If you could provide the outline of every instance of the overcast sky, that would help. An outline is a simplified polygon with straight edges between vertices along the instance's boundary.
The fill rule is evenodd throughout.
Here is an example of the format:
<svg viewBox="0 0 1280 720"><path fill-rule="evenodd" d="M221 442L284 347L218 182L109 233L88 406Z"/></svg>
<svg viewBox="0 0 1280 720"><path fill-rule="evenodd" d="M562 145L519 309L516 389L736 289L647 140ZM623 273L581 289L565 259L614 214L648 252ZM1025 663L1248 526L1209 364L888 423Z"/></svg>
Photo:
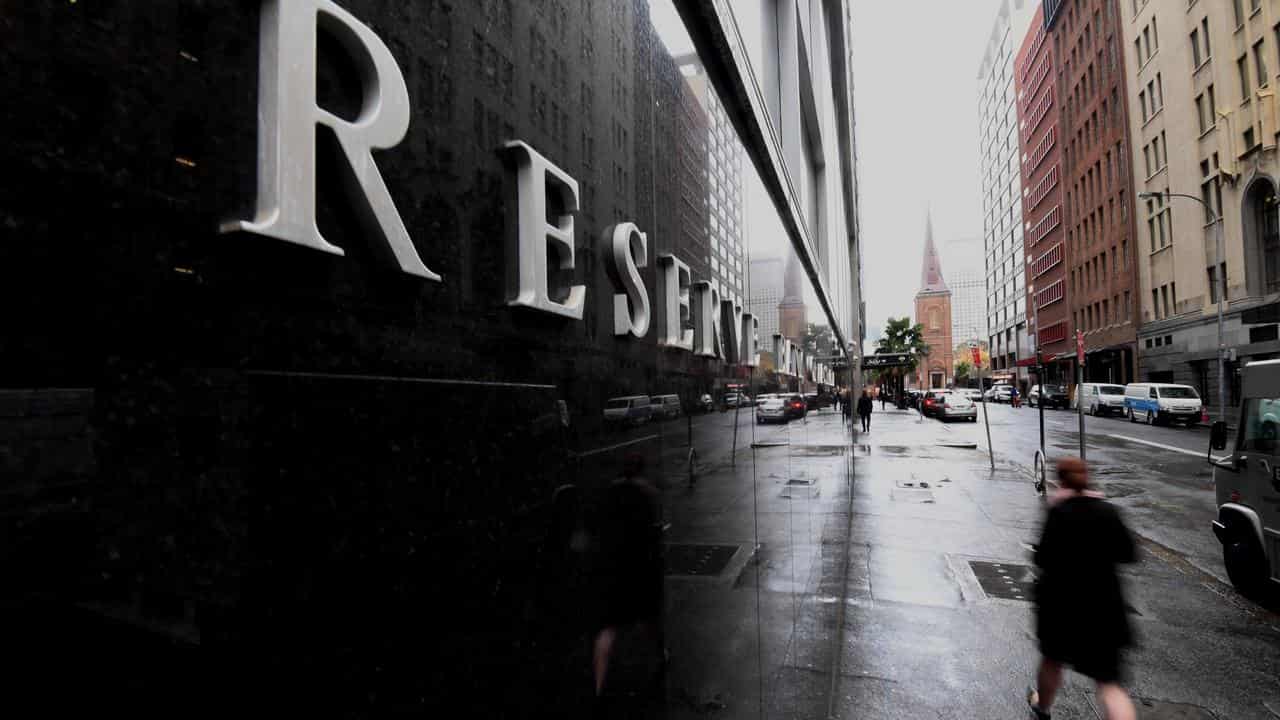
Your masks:
<svg viewBox="0 0 1280 720"><path fill-rule="evenodd" d="M982 217L977 148L977 75L1000 0L851 0L853 22L855 105L860 173L864 298L867 304L868 338L876 337L888 318L912 314L914 293L918 290L923 247L926 208L932 208L935 235L945 275L964 270L982 272Z"/></svg>
<svg viewBox="0 0 1280 720"><path fill-rule="evenodd" d="M864 298L867 304L868 348L890 317L911 316L920 278L927 211L932 211L935 238L947 278L962 271L983 274L981 198L979 180L976 77L1001 0L852 0L855 102L860 178ZM749 166L746 179L749 247L754 255L782 252L781 227ZM692 48L670 0L650 0L652 19L673 55ZM759 33L760 0L729 0L744 34Z"/></svg>

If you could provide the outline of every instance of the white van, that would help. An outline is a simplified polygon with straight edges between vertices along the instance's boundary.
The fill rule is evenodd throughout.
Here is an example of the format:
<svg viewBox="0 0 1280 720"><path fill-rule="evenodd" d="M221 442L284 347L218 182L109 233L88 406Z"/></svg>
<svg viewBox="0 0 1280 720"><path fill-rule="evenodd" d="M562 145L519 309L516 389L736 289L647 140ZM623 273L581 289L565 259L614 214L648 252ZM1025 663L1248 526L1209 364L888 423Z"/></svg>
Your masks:
<svg viewBox="0 0 1280 720"><path fill-rule="evenodd" d="M680 417L682 414L681 402L678 396L674 394L666 394L652 397L652 416L661 419L671 419Z"/></svg>
<svg viewBox="0 0 1280 720"><path fill-rule="evenodd" d="M1203 410L1203 404L1196 390L1190 386L1164 383L1132 383L1125 386L1124 401L1125 411L1132 423L1142 419L1148 424L1159 424L1183 422L1188 425L1194 424L1200 420Z"/></svg>
<svg viewBox="0 0 1280 720"><path fill-rule="evenodd" d="M1235 447L1227 457L1214 463L1214 481L1219 514L1211 528L1223 546L1224 563L1231 582L1245 594L1262 591L1268 586L1280 589L1280 432L1280 359L1249 363L1243 370L1242 385L1243 396L1235 436ZM1219 420L1211 428L1211 449L1225 451L1227 444L1227 426Z"/></svg>
<svg viewBox="0 0 1280 720"><path fill-rule="evenodd" d="M607 425L620 426L628 424L633 425L640 425L648 422L651 418L653 410L650 396L629 396L607 399L604 411L604 420Z"/></svg>
<svg viewBox="0 0 1280 720"><path fill-rule="evenodd" d="M1077 402L1084 402L1083 406L1088 414L1098 416L1104 416L1114 414L1125 414L1125 387L1117 384L1101 383L1083 383L1080 387L1080 391L1073 399L1073 407L1078 407Z"/></svg>

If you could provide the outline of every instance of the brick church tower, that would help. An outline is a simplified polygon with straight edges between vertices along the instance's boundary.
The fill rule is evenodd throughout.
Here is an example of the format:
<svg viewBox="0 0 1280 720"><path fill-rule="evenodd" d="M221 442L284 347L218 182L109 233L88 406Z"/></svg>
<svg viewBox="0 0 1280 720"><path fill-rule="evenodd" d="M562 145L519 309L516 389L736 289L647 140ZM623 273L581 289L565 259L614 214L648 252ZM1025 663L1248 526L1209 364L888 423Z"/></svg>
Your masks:
<svg viewBox="0 0 1280 720"><path fill-rule="evenodd" d="M930 354L916 368L916 387L925 389L944 388L952 382L954 369L951 293L943 278L941 266L933 238L931 215L927 218L926 235L920 289L915 297L915 322L923 325L923 339L930 349Z"/></svg>

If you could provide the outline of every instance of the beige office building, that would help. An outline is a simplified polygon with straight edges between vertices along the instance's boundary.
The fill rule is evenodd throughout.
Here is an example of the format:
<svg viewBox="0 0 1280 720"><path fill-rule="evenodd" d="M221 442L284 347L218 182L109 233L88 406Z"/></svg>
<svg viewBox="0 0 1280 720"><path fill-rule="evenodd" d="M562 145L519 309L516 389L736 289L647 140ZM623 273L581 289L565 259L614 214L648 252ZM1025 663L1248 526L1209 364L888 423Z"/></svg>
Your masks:
<svg viewBox="0 0 1280 720"><path fill-rule="evenodd" d="M1275 199L1280 166L1277 156L1277 119L1280 115L1280 3L1275 0L1194 0L1190 3L1158 0L1120 0L1135 191L1186 194L1194 198L1135 198L1141 321L1139 336L1139 379L1193 384L1213 407L1219 403L1217 364L1217 231L1221 229L1226 286L1224 346L1227 350L1227 400L1231 406L1239 403L1239 370L1246 361L1280 356L1280 217ZM1216 225L1195 197L1208 204L1222 220Z"/></svg>

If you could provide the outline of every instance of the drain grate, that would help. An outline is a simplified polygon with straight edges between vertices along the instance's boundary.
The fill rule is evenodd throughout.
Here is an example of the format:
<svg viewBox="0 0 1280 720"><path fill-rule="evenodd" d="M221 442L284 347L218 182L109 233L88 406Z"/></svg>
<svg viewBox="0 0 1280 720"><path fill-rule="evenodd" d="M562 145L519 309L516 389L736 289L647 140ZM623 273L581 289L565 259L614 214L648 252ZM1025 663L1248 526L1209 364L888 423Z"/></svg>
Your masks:
<svg viewBox="0 0 1280 720"><path fill-rule="evenodd" d="M1034 575L1030 566L1017 564L980 561L970 561L971 569L985 593L992 598L1027 601L1032 601L1033 595Z"/></svg>
<svg viewBox="0 0 1280 720"><path fill-rule="evenodd" d="M739 546L733 545L703 544L666 544L665 549L665 575L711 576L720 574L737 552Z"/></svg>

